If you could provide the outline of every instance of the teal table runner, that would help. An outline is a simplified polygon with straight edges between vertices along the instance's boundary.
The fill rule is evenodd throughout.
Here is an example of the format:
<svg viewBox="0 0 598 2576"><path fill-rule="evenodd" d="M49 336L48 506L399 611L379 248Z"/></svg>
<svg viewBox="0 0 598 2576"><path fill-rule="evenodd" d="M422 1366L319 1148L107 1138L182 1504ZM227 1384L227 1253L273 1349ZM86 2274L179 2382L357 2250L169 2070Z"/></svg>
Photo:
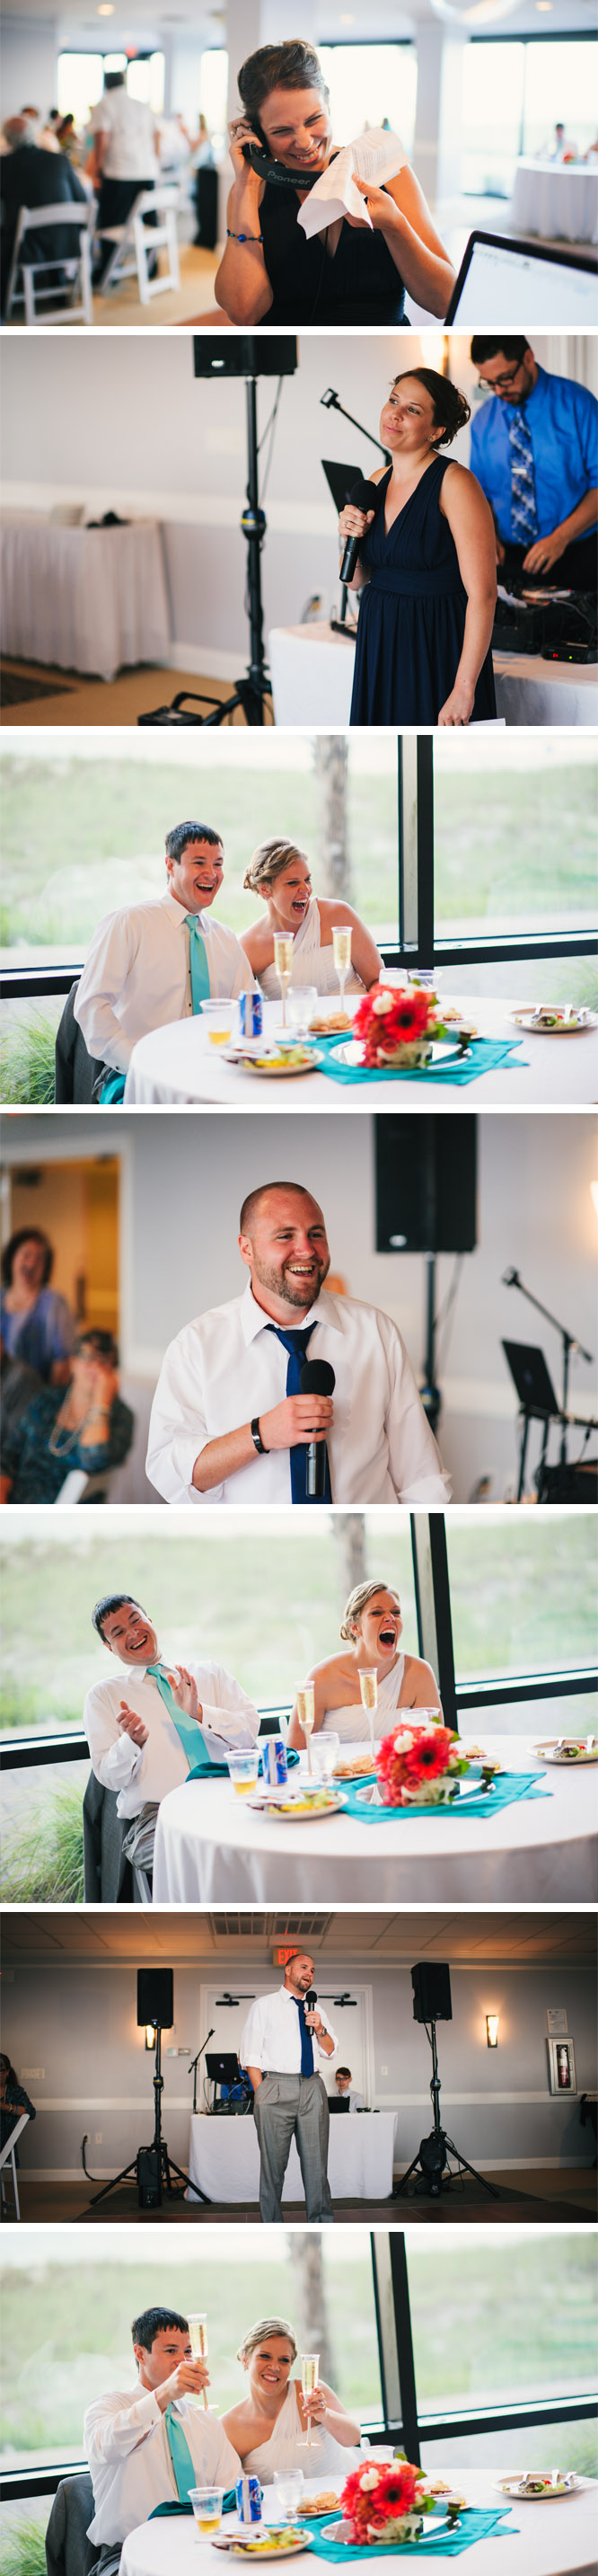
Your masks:
<svg viewBox="0 0 598 2576"><path fill-rule="evenodd" d="M422 2555L457 2555L484 2539L494 2536L503 2537L517 2536L513 2524L506 2531L504 2525L509 2511L503 2507L494 2509L468 2509L457 2527L449 2531L444 2523L441 2530L435 2529L436 2516L424 2517L425 2538L406 2544L389 2544L384 2554L396 2556L398 2560L418 2558ZM328 2537L325 2525L322 2531L315 2530L312 2543L314 2553L334 2564L359 2561L363 2563L368 2561L374 2571L379 2548L352 2546ZM430 2534L428 2538L426 2524Z"/></svg>
<svg viewBox="0 0 598 2576"><path fill-rule="evenodd" d="M472 1041L466 1058L433 1068L399 1071L391 1067L366 1071L363 1067L346 1065L333 1060L333 1049L342 1043L337 1034L329 1038L317 1038L318 1070L341 1084L374 1084L387 1081L467 1085L486 1073L503 1066L507 1069L528 1069L528 1062L519 1055L522 1040L495 1041L481 1038Z"/></svg>
<svg viewBox="0 0 598 2576"><path fill-rule="evenodd" d="M504 1773L496 1781L492 1791L482 1792L471 1798L457 1799L449 1806L410 1805L402 1808L368 1804L353 1787L343 1788L342 1803L346 1812L360 1821L378 1824L412 1817L439 1818L457 1814L460 1819L483 1816L490 1818L511 1804L524 1799L552 1795L551 1791L542 1788L536 1774L519 1773L511 1775Z"/></svg>

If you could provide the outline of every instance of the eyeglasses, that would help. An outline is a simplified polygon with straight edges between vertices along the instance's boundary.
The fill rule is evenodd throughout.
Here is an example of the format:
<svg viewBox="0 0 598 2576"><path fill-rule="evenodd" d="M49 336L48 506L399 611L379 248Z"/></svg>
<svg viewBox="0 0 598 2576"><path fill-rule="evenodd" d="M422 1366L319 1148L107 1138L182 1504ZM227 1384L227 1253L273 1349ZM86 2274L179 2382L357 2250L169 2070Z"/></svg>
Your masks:
<svg viewBox="0 0 598 2576"><path fill-rule="evenodd" d="M480 389L493 391L508 390L514 383L521 370L522 362L517 362L510 372L492 380L478 376L478 382Z"/></svg>

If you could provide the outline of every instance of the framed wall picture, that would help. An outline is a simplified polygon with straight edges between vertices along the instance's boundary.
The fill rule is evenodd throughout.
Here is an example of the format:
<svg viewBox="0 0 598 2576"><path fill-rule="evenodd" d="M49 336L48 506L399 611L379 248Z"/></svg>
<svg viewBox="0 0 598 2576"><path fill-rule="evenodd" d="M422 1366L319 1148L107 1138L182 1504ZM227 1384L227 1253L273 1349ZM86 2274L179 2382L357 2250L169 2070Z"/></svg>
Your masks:
<svg viewBox="0 0 598 2576"><path fill-rule="evenodd" d="M573 2096L577 2093L573 2040L569 2038L549 2038L547 2042L550 2094L562 2096L566 2095Z"/></svg>
<svg viewBox="0 0 598 2576"><path fill-rule="evenodd" d="M547 2031L549 2037L559 2038L566 2035L568 2029L567 2012L565 2007L552 2008L548 2007L546 2011Z"/></svg>

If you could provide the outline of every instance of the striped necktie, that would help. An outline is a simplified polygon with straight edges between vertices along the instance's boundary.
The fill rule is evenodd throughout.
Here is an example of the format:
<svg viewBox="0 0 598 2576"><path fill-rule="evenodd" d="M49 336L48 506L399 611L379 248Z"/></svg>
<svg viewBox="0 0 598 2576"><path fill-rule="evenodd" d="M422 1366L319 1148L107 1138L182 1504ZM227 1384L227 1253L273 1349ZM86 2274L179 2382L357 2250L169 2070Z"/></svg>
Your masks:
<svg viewBox="0 0 598 2576"><path fill-rule="evenodd" d="M308 1345L316 1324L311 1325L306 1329L291 1329L285 1331L271 1323L266 1328L275 1335L288 1353L286 1397L301 1393L301 1371L308 1354ZM304 1504L307 1499L306 1485L307 1457L306 1445L302 1443L291 1447L290 1452L292 1504ZM329 1505L332 1500L330 1473L327 1447L325 1443L325 1490L320 1500Z"/></svg>
<svg viewBox="0 0 598 2576"><path fill-rule="evenodd" d="M210 978L206 946L204 938L198 926L196 916L192 914L184 917L189 933L189 959L193 1016L200 1012L203 1000L210 997Z"/></svg>
<svg viewBox="0 0 598 2576"><path fill-rule="evenodd" d="M524 408L507 408L507 426L510 449L511 473L511 518L513 542L529 543L538 537L538 527L533 450L530 430Z"/></svg>

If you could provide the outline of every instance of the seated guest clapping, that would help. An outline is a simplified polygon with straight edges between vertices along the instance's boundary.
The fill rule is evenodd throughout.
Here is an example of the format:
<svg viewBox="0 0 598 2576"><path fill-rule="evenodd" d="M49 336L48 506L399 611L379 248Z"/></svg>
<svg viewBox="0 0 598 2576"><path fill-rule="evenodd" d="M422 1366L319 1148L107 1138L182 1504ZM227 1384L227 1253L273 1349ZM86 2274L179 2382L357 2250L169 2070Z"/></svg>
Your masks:
<svg viewBox="0 0 598 2576"><path fill-rule="evenodd" d="M107 1075L99 1097L106 1104L123 1098L127 1070L136 1041L151 1030L196 1014L209 996L228 1000L253 982L236 934L223 924L207 917L222 885L224 854L220 833L198 821L186 821L173 828L166 836L167 892L106 916L93 936L73 1007L90 1056L104 1061Z"/></svg>
<svg viewBox="0 0 598 2576"><path fill-rule="evenodd" d="M399 1708L407 1721L423 1708L433 1708L442 1719L437 1683L429 1664L401 1651L402 1620L397 1592L371 1580L355 1587L347 1602L340 1632L345 1649L315 1667L309 1677L314 1685L315 1731L337 1733L343 1743L369 1741L369 1715L361 1701L360 1675L364 1670L377 1672L377 1704L371 1713L375 1736L380 1740L391 1726ZM290 1724L288 1742L303 1751L305 1740L295 1707Z"/></svg>
<svg viewBox="0 0 598 2576"><path fill-rule="evenodd" d="M147 1462L147 1476L169 1503L306 1503L306 1451L311 1442L325 1445L320 1501L368 1503L412 1500L442 1504L451 1493L421 1402L404 1342L392 1319L372 1306L322 1292L331 1263L324 1220L316 1200L300 1184L277 1182L252 1190L241 1209L239 1251L250 1276L244 1295L201 1315L179 1333L166 1352L152 1407ZM301 1373L308 1356L334 1371L334 1393L301 1392Z"/></svg>
<svg viewBox="0 0 598 2576"><path fill-rule="evenodd" d="M313 2474L336 2472L344 2477L355 2463L351 2456L351 2448L360 2444L360 2424L350 2418L336 2394L324 2383L304 2398L299 2379L290 2376L298 2352L293 2328L281 2317L261 2319L242 2339L237 2356L248 2378L245 2398L222 2417L222 2429L241 2461L244 2472L257 2475L263 2484L270 2483L276 2471L309 2470L309 2455L303 2446L308 2422L313 2426Z"/></svg>
<svg viewBox="0 0 598 2576"><path fill-rule="evenodd" d="M131 2329L138 2384L130 2396L120 2388L108 2392L90 2404L84 2417L84 2438L94 2495L94 2513L87 2534L99 2556L94 2563L95 2576L118 2576L122 2548L127 2536L165 2504L187 2501L191 2487L213 2481L230 2490L238 2474L238 2457L215 2414L197 2402L211 2381L207 2361L193 2359L187 2319L171 2307L151 2307L135 2319Z"/></svg>
<svg viewBox="0 0 598 2576"><path fill-rule="evenodd" d="M275 932L293 937L292 988L314 986L319 994L338 992L338 972L334 957L333 931L336 926L351 927L351 971L346 990L360 992L374 984L382 972L382 962L372 936L350 904L313 895L309 860L291 841L282 838L266 841L255 850L243 881L245 889L260 894L266 905L266 915L241 934L241 944L263 994L278 999L280 988L274 948Z"/></svg>
<svg viewBox="0 0 598 2576"><path fill-rule="evenodd" d="M95 1479L123 1464L133 1439L134 1416L119 1394L117 1345L110 1333L93 1329L80 1332L72 1362L68 1387L42 1387L26 1407L4 1443L0 1500L4 1503L56 1504L67 1478L73 1471ZM101 1492L94 1493L94 1501L103 1500Z"/></svg>
<svg viewBox="0 0 598 2576"><path fill-rule="evenodd" d="M257 1709L227 1669L206 1657L184 1668L162 1654L156 1628L131 1596L114 1594L98 1601L93 1611L93 1625L105 1645L124 1670L92 1686L84 1702L83 1721L95 1776L105 1787L117 1792L117 1812L132 1821L126 1840L127 1854L151 1868L155 1822L161 1799L194 1772L225 1768L228 1748L253 1745L260 1727Z"/></svg>

